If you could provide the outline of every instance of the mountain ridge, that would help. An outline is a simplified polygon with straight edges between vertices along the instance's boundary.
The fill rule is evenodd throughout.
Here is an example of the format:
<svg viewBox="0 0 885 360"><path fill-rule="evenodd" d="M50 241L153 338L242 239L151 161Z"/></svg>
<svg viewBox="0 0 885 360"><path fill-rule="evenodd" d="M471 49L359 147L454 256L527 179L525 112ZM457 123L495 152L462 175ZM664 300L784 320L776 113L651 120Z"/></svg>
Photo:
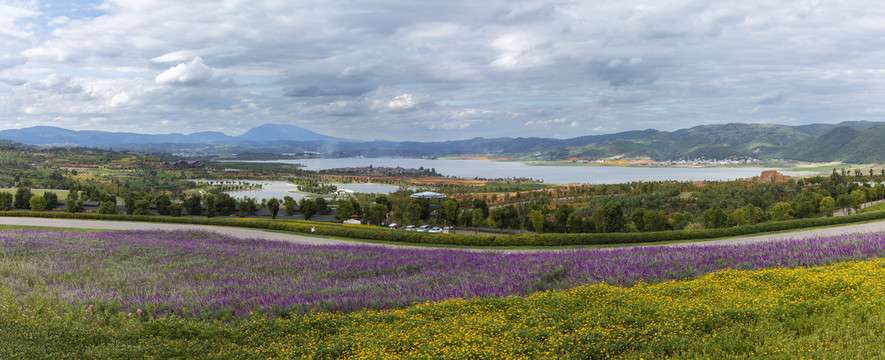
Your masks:
<svg viewBox="0 0 885 360"><path fill-rule="evenodd" d="M562 139L534 137L501 137L429 142L376 140L362 141L332 137L293 125L281 124L265 124L254 127L242 135L232 136L219 132L207 131L188 134L144 134L87 130L79 131L50 126L41 126L0 131L0 139L38 146L91 147L148 152L184 152L209 154L266 153L315 153L331 157L372 156L430 157L450 155L486 154L523 160L561 160L571 158L594 159L615 157L644 158L655 160L672 160L703 157L717 159L740 157L818 161L885 162L885 148L877 145L885 142L885 123L865 121L853 121L836 124L813 124L794 126L771 124L750 124L736 123L703 125L672 131L649 129Z"/></svg>

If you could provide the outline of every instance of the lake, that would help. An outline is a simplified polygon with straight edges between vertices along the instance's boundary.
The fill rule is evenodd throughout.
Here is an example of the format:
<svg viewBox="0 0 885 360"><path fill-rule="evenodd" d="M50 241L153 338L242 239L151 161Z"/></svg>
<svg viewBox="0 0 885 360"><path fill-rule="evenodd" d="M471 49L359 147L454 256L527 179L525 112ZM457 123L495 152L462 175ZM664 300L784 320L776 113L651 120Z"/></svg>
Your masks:
<svg viewBox="0 0 885 360"><path fill-rule="evenodd" d="M337 159L307 159L255 161L257 162L303 164L306 170L321 170L335 168L376 166L435 169L439 174L467 179L482 178L527 178L554 184L612 184L639 181L691 181L698 180L721 181L758 176L763 171L770 168L681 168L599 166L532 166L521 162L470 160L436 160L405 158L341 158ZM799 172L781 172L787 175L810 175L815 173Z"/></svg>
<svg viewBox="0 0 885 360"><path fill-rule="evenodd" d="M291 191L297 191L297 187L293 184L283 181L263 181L243 180L251 184L261 184L263 188L251 190L228 191L224 192L235 198L241 199L247 197L258 199L265 199L276 198L281 200L286 196L290 196L296 200L300 200L309 194L293 192ZM382 184L375 184L355 183L353 184L331 184L336 186L340 189L345 189L360 193L371 193L388 194L394 192L400 188L397 186Z"/></svg>

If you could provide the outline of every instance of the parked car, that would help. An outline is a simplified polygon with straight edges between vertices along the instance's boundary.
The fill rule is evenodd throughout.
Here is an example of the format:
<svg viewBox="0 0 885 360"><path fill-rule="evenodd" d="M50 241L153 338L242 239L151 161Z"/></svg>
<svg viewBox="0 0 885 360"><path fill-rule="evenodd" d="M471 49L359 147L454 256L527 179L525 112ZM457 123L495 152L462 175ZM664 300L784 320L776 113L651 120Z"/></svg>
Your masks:
<svg viewBox="0 0 885 360"><path fill-rule="evenodd" d="M442 233L442 228L438 227L432 227L429 231L428 229L428 233Z"/></svg>
<svg viewBox="0 0 885 360"><path fill-rule="evenodd" d="M455 233L454 227L450 226L446 226L442 228L442 233Z"/></svg>
<svg viewBox="0 0 885 360"><path fill-rule="evenodd" d="M432 227L429 225L420 225L416 230L416 231L421 232L427 232Z"/></svg>
<svg viewBox="0 0 885 360"><path fill-rule="evenodd" d="M404 229L404 230L409 231L414 231L415 229L414 225L407 225Z"/></svg>
<svg viewBox="0 0 885 360"><path fill-rule="evenodd" d="M395 223L392 223L388 225L389 228L394 229L398 229L399 227L399 225Z"/></svg>

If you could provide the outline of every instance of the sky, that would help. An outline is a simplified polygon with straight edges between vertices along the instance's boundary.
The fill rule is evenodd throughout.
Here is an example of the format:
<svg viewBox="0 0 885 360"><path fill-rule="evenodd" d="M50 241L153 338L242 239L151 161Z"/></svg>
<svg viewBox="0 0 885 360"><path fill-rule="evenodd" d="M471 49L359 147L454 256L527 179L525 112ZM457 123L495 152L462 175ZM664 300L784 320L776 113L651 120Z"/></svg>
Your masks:
<svg viewBox="0 0 885 360"><path fill-rule="evenodd" d="M670 131L698 125L737 122L794 125L858 120L885 121L885 8L877 1L676 1L364 0L241 0L196 0L22 1L0 0L0 130L47 125L77 130L101 130L159 134L219 131L235 136L264 123L291 124L331 136L367 140L449 140L479 137L544 137L565 138L651 128Z"/></svg>

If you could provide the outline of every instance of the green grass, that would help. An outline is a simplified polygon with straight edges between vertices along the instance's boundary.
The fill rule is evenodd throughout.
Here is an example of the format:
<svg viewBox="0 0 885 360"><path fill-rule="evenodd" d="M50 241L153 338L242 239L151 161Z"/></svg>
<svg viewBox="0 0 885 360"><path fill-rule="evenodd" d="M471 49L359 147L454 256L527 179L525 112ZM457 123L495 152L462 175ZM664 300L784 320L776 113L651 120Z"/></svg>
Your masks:
<svg viewBox="0 0 885 360"><path fill-rule="evenodd" d="M52 192L56 194L59 200L66 200L69 193L69 191L65 190L51 190L31 189L31 193L34 195L38 195L42 196L48 192ZM17 189L15 188L11 189L8 188L4 189L0 189L0 192L6 192L15 195Z"/></svg>
<svg viewBox="0 0 885 360"><path fill-rule="evenodd" d="M881 211L885 211L885 203L880 203L868 207L861 210L861 212L868 212Z"/></svg>

